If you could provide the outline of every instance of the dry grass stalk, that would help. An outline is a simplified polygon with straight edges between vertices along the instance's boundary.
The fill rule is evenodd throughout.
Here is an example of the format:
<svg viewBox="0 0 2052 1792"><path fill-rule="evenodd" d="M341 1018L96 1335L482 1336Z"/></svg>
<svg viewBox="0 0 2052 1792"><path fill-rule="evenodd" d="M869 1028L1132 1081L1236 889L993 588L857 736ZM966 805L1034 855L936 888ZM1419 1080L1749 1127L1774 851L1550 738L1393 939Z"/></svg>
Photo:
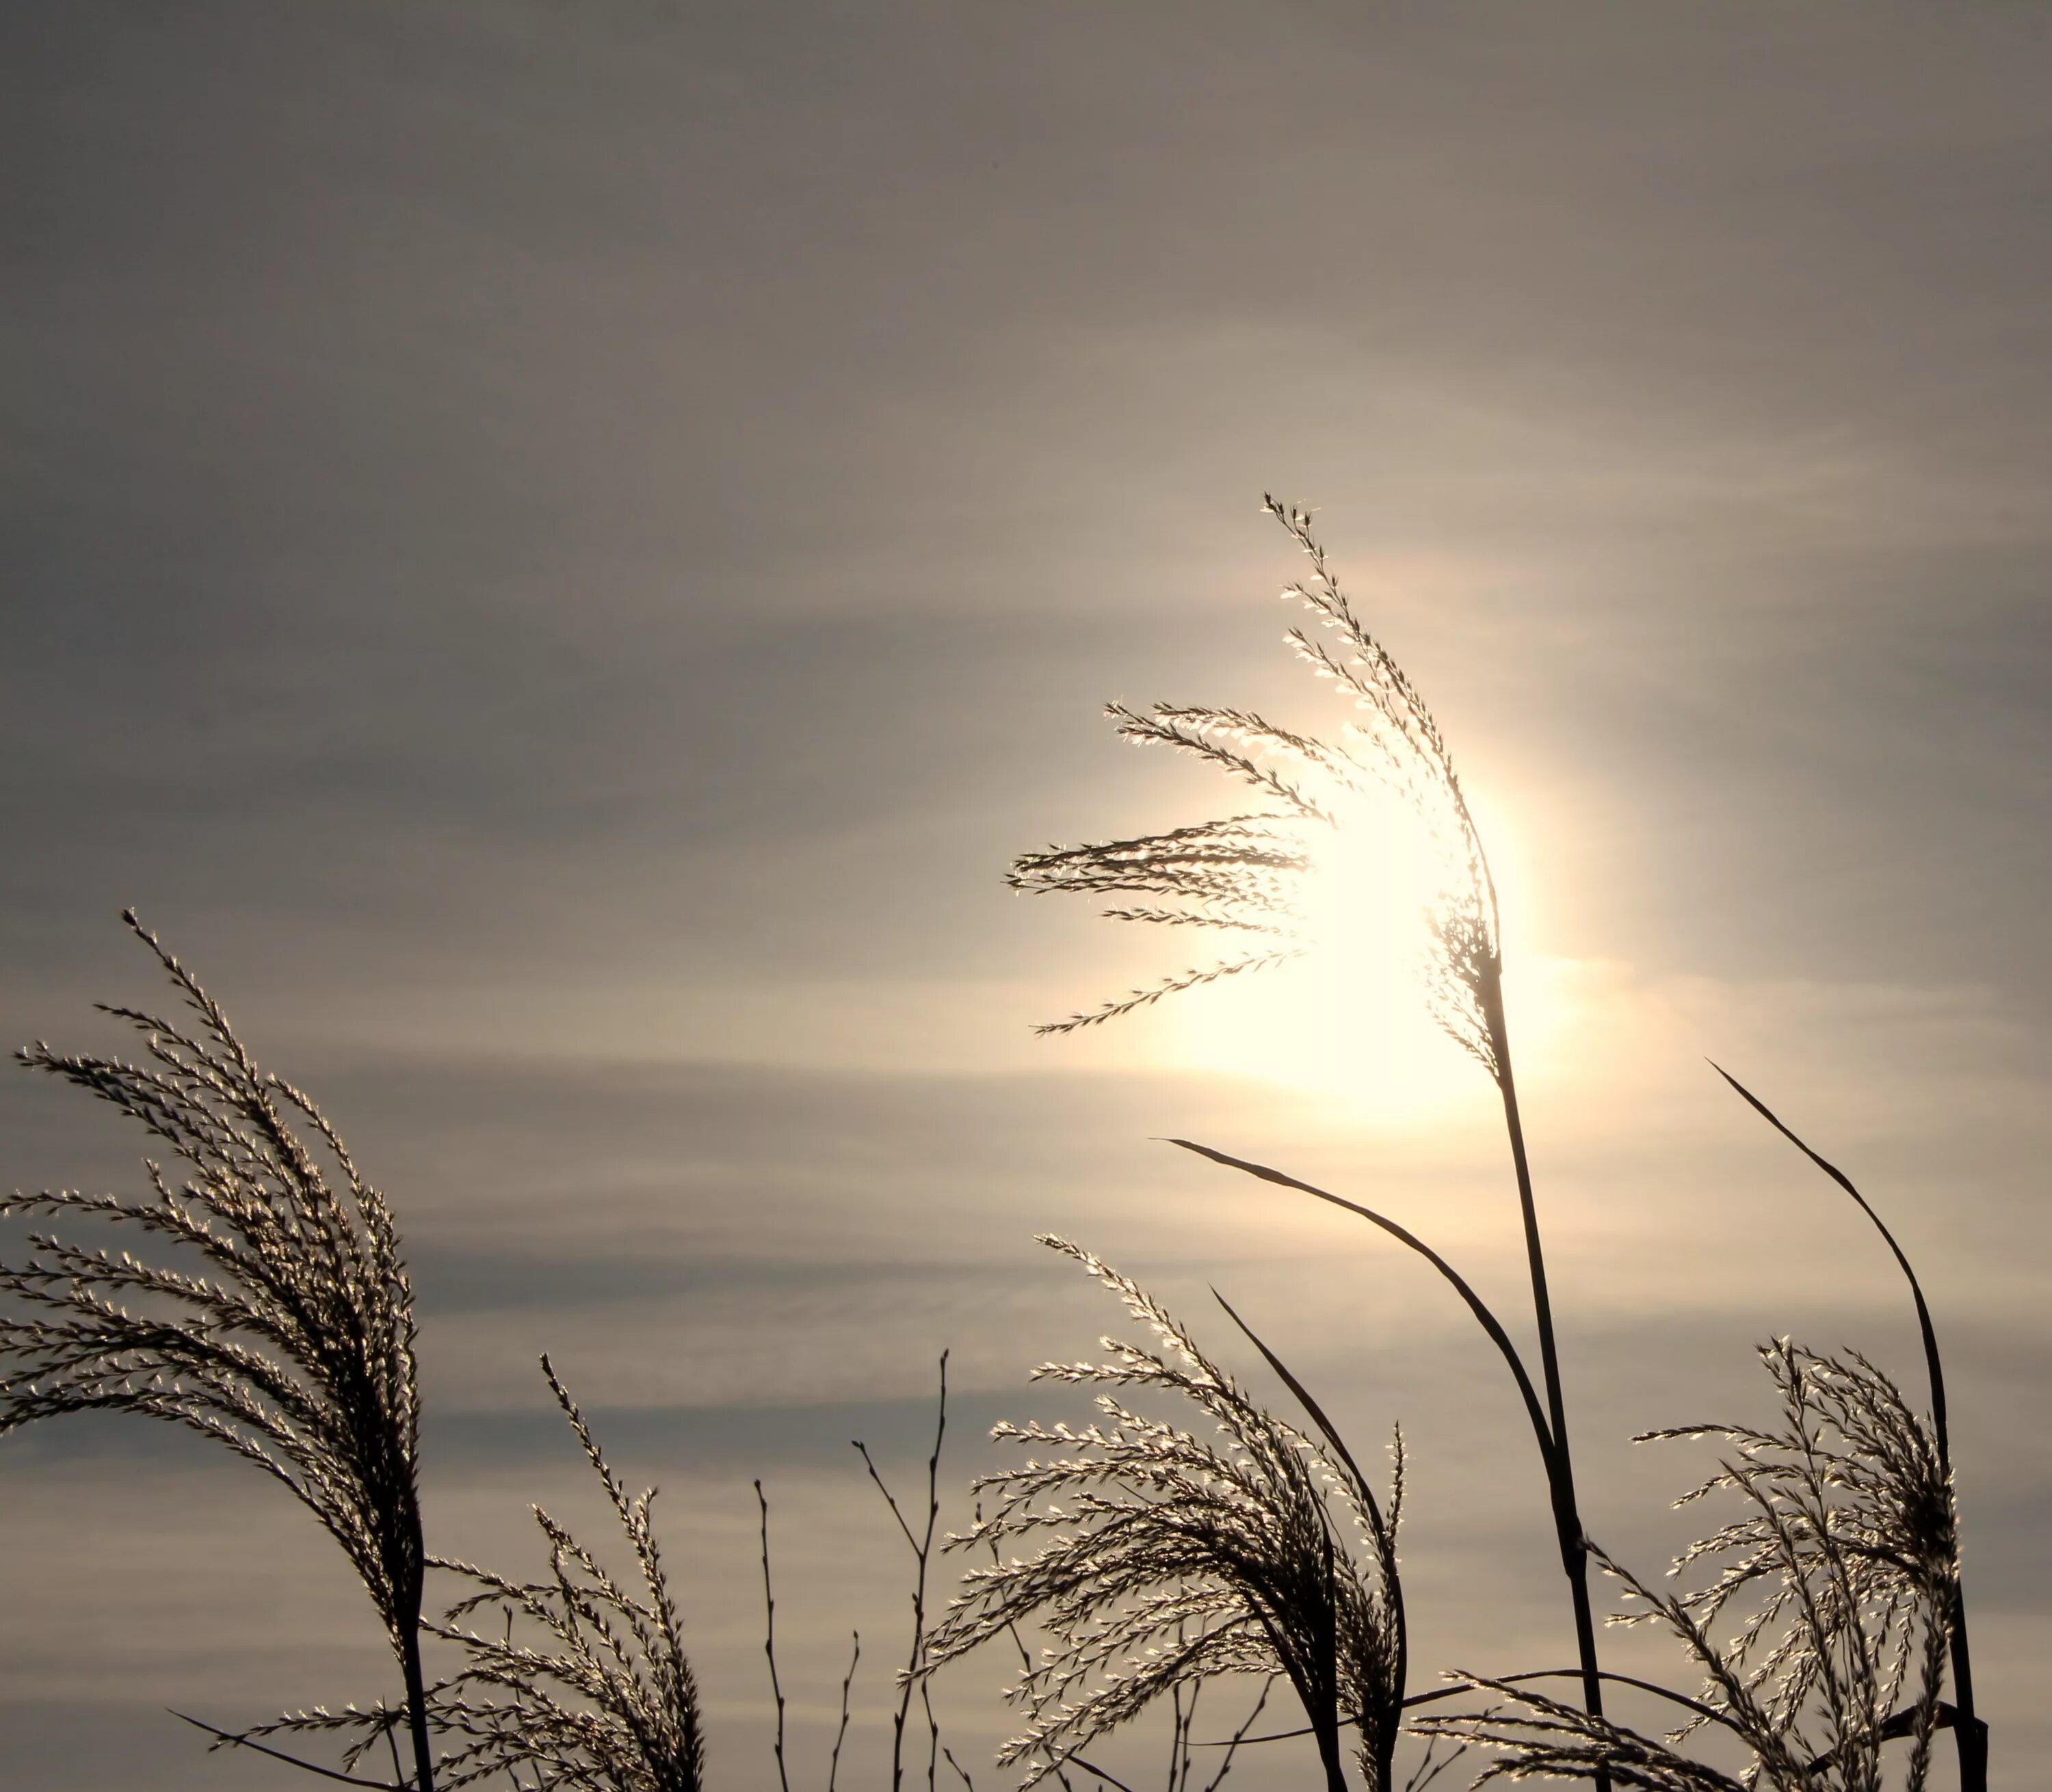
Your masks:
<svg viewBox="0 0 2052 1792"><path fill-rule="evenodd" d="M1014 862L1009 882L1028 892L1129 893L1171 902L1106 910L1111 919L1220 928L1269 937L1275 945L1177 975L1040 1030L1059 1033L1102 1023L1181 991L1281 962L1311 949L1302 886L1322 870L1333 831L1387 825L1371 800L1391 792L1424 838L1434 884L1425 902L1427 1003L1440 1026L1488 1072L1500 1095L1518 1195L1533 1296L1545 1406L1540 1426L1557 1544L1568 1586L1585 1704L1600 1712L1602 1683L1546 1268L1510 1050L1497 896L1486 853L1445 738L1416 686L1358 616L1312 530L1310 514L1267 498L1263 503L1311 563L1310 577L1285 587L1284 596L1310 609L1319 632L1293 628L1287 640L1300 657L1350 701L1354 715L1334 744L1278 726L1247 710L1157 704L1145 715L1116 704L1109 710L1122 736L1194 754L1255 790L1271 806L1159 835L1029 854Z"/></svg>
<svg viewBox="0 0 2052 1792"><path fill-rule="evenodd" d="M166 1421L198 1432L272 1475L311 1511L347 1554L382 1621L404 1680L419 1786L433 1783L418 1635L425 1559L416 1483L419 1415L412 1296L391 1212L309 1096L256 1065L215 1001L130 912L124 918L167 972L191 1017L182 1027L137 1009L104 1008L144 1035L143 1062L59 1053L40 1042L19 1054L24 1065L61 1077L137 1120L183 1167L176 1173L146 1160L151 1199L60 1191L0 1198L0 1215L84 1219L168 1244L174 1254L163 1262L34 1233L27 1260L0 1268L0 1291L20 1305L0 1319L0 1432L72 1412L115 1411Z"/></svg>
<svg viewBox="0 0 2052 1792"><path fill-rule="evenodd" d="M1605 1559L1636 1608L1623 1622L1658 1622L1678 1637L1705 1676L1697 1716L1660 1742L1547 1699L1510 1681L1463 1677L1517 1708L1511 1716L1471 1714L1417 1720L1415 1729L1479 1743L1498 1752L1484 1778L1611 1774L1623 1783L1686 1792L1766 1784L1779 1792L1878 1792L1886 1782L1886 1746L1908 1740L1900 1786L1917 1792L1929 1782L1933 1732L1954 1715L1940 1700L1958 1564L1956 1520L1950 1484L1929 1425L1912 1411L1893 1383L1862 1356L1819 1356L1782 1340L1760 1352L1783 1403L1779 1430L1708 1423L1651 1433L1647 1439L1717 1438L1733 1449L1716 1472L1677 1504L1735 1495L1745 1509L1677 1558L1673 1573L1713 1567L1709 1583L1675 1594L1660 1594ZM1712 1722L1738 1738L1753 1757L1742 1781L1678 1752L1678 1744Z"/></svg>
<svg viewBox="0 0 2052 1792"><path fill-rule="evenodd" d="M527 1792L699 1792L704 1777L704 1742L697 1689L650 1517L656 1489L631 1497L608 1464L584 1418L544 1356L542 1372L604 1489L628 1542L640 1586L630 1590L560 1523L538 1505L531 1509L549 1549L546 1579L519 1583L462 1561L433 1562L477 1587L425 1629L460 1652L464 1665L429 1689L429 1719L445 1743L437 1767L444 1787L453 1789L502 1775ZM323 1731L356 1731L343 1765L353 1769L389 1726L391 1714L375 1708L297 1712L250 1733L257 1735ZM498 1619L495 1634L480 1626L480 1618Z"/></svg>
<svg viewBox="0 0 2052 1792"><path fill-rule="evenodd" d="M1032 1619L1055 1638L1038 1665L1026 1665L1008 1695L1029 1714L1028 1727L1001 1751L1000 1765L1026 1763L1025 1788L1079 1758L1078 1751L1161 1698L1223 1673L1286 1676L1305 1706L1331 1792L1345 1785L1341 1732L1350 1719L1361 1724L1357 1759L1370 1792L1387 1792L1404 1676L1404 1622L1395 1543L1401 1497L1400 1440L1396 1486L1387 1514L1314 1409L1323 1444L1264 1411L1144 1291L1080 1247L1049 1236L1040 1242L1075 1258L1157 1335L1161 1348L1103 1339L1109 1362L1043 1364L1034 1378L1115 1389L1148 1387L1175 1393L1200 1409L1225 1441L1222 1446L1134 1411L1110 1391L1096 1401L1107 1422L1086 1427L1000 1425L993 1435L1061 1453L978 1481L995 1508L950 1547L981 1547L1031 1540L1036 1552L972 1571L929 1645L934 1667Z"/></svg>
<svg viewBox="0 0 2052 1792"><path fill-rule="evenodd" d="M943 1752L939 1725L932 1705L930 1677L919 1673L926 1655L928 1581L939 1510L939 1467L946 1434L948 1351L939 1357L936 1427L926 1467L927 1504L921 1528L915 1532L878 1469L864 1442L852 1439L870 1479L883 1499L914 1558L915 1565L907 1667L899 1677L899 1702L893 1715L891 1792L899 1792L903 1780L905 1738L915 1687L921 1700L928 1737L927 1792L935 1792L938 1763Z"/></svg>

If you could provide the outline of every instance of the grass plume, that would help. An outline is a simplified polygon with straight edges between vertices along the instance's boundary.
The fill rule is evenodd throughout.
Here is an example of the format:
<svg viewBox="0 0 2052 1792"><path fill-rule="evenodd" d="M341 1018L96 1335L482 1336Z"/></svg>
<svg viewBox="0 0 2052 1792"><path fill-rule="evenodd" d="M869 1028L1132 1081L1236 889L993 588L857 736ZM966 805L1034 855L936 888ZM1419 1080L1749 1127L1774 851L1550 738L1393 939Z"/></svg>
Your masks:
<svg viewBox="0 0 2052 1792"><path fill-rule="evenodd" d="M1390 653L1368 630L1337 581L1304 513L1269 499L1264 503L1311 561L1311 574L1283 593L1309 611L1312 628L1292 627L1286 638L1301 659L1350 700L1354 715L1332 741L1294 731L1243 709L1157 703L1145 713L1115 702L1106 710L1122 738L1189 754L1251 789L1267 807L1157 834L1021 855L1007 880L1021 891L1147 897L1102 911L1114 920L1244 934L1272 942L1182 972L1038 1029L1055 1034L1102 1023L1188 989L1284 963L1326 944L1311 933L1302 886L1320 873L1333 833L1383 824L1382 798L1391 791L1423 829L1435 874L1423 914L1433 945L1426 987L1439 1023L1494 1075L1497 1064L1482 992L1500 963L1495 890L1450 751L1428 708Z"/></svg>
<svg viewBox="0 0 2052 1792"><path fill-rule="evenodd" d="M168 975L188 1015L182 1025L137 1009L104 1008L143 1035L142 1061L61 1053L40 1042L19 1054L22 1063L79 1086L138 1121L180 1168L147 1159L147 1198L59 1190L0 1198L0 1216L83 1220L171 1248L157 1260L37 1232L25 1260L0 1267L0 1291L18 1305L0 1318L0 1432L79 1411L117 1411L178 1424L227 1449L281 1482L342 1547L372 1600L402 1673L419 1787L433 1783L418 1636L425 1557L417 1490L419 1406L412 1293L392 1215L310 1096L256 1064L213 998L130 911L123 918Z"/></svg>
<svg viewBox="0 0 2052 1792"><path fill-rule="evenodd" d="M1676 1558L1675 1575L1708 1568L1708 1581L1675 1594L1660 1593L1604 1558L1635 1607L1623 1621L1658 1622L1678 1638L1704 1677L1693 1716L1658 1741L1546 1698L1515 1680L1463 1677L1502 1705L1497 1712L1417 1719L1414 1729L1486 1746L1495 1755L1482 1778L1612 1775L1619 1782L1674 1792L1726 1792L1762 1782L1780 1792L1880 1792L1888 1744L1908 1740L1901 1786L1918 1792L1929 1782L1933 1734L1958 1715L1940 1699L1958 1565L1956 1512L1932 1426L1913 1411L1893 1383L1862 1356L1821 1356L1782 1340L1760 1352L1782 1405L1778 1427L1703 1423L1653 1432L1643 1439L1715 1438L1729 1447L1717 1470L1677 1504L1735 1498L1739 1514ZM1692 1734L1713 1724L1737 1738L1752 1756L1748 1778L1739 1781L1678 1750Z"/></svg>
<svg viewBox="0 0 2052 1792"><path fill-rule="evenodd" d="M1909 1258L1886 1223L1843 1171L1815 1151L1747 1087L1720 1066L1713 1065L1721 1078L1747 1104L1845 1193L1870 1221L1893 1258L1909 1288L1925 1360L1931 1403L1932 1430L1940 1467L1949 1482L1952 1473L1945 1378L1935 1325L1920 1281ZM1962 1792L1986 1792L1988 1744L1987 1725L1977 1716L1963 1583L1955 1575L1950 1619L1950 1648L1957 1713L1955 1728Z"/></svg>
<svg viewBox="0 0 2052 1792"><path fill-rule="evenodd" d="M1046 1236L1040 1242L1075 1259L1156 1335L1155 1348L1104 1338L1107 1362L1042 1364L1034 1379L1097 1387L1103 1421L1085 1427L1000 1425L993 1435L1059 1454L978 1480L990 1512L950 1546L975 1548L1030 1542L1035 1553L973 1570L932 1638L928 1660L935 1667L1029 1620L1041 1622L1055 1640L1038 1665L1025 1665L1010 1695L1031 1721L1001 1752L1000 1764L1028 1763L1028 1788L1155 1701L1226 1673L1286 1677L1304 1705L1331 1792L1345 1787L1341 1732L1350 1718L1361 1724L1356 1759L1370 1792L1388 1792L1405 1669L1403 1610L1395 1542L1401 1502L1402 1454L1387 1513L1341 1445L1319 1441L1265 1411L1142 1289L1079 1246ZM1122 1390L1138 1387L1177 1394L1211 1420L1222 1445L1132 1410Z"/></svg>
<svg viewBox="0 0 2052 1792"><path fill-rule="evenodd" d="M698 1691L651 1520L655 1489L631 1497L608 1463L585 1418L544 1356L542 1371L605 1494L627 1542L640 1586L625 1586L594 1553L540 1505L531 1508L548 1550L545 1578L519 1582L465 1562L437 1559L431 1564L474 1586L425 1630L459 1652L462 1665L428 1689L429 1721L445 1743L437 1767L445 1790L503 1776L525 1792L702 1792L706 1747ZM249 1733L258 1736L321 1731L354 1731L342 1764L354 1769L390 1726L391 1715L380 1708L298 1712Z"/></svg>

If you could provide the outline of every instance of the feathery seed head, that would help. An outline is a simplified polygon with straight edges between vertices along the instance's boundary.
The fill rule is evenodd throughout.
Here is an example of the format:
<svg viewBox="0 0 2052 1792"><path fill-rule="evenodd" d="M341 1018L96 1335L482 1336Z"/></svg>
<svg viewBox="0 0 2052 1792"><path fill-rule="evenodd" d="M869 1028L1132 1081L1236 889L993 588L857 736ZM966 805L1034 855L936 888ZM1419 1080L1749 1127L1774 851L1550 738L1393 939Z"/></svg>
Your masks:
<svg viewBox="0 0 2052 1792"><path fill-rule="evenodd" d="M1106 1422L1087 1427L1001 1423L993 1435L1054 1451L975 1484L994 1503L950 1546L990 1549L993 1565L972 1571L930 1645L934 1667L1031 1619L1044 1624L1055 1642L1010 1691L1031 1720L1000 1760L1027 1766L1023 1786L1032 1787L1098 1735L1132 1718L1157 1697L1220 1673L1286 1675L1314 1721L1336 1728L1344 1715L1362 1714L1361 1766L1373 1792L1380 1792L1403 1695L1403 1618L1392 1525L1350 1461L1260 1408L1149 1294L1081 1246L1048 1234L1039 1241L1078 1262L1154 1335L1155 1346L1106 1339L1107 1362L1044 1366L1036 1377L1095 1384ZM1124 1391L1137 1387L1177 1393L1211 1419L1224 1448L1130 1409ZM1005 1555L1004 1546L1024 1541L1036 1553Z"/></svg>
<svg viewBox="0 0 2052 1792"><path fill-rule="evenodd" d="M631 1497L609 1465L581 1411L544 1356L542 1370L624 1532L641 1585L629 1587L542 1507L531 1508L547 1547L547 1572L539 1581L517 1582L465 1562L437 1559L431 1565L470 1582L476 1590L422 1627L460 1651L463 1665L427 1689L428 1720L446 1743L436 1765L437 1784L451 1790L502 1777L533 1792L701 1792L705 1751L697 1689L650 1519L655 1489ZM323 1711L292 1712L249 1733L260 1736L327 1730L354 1733L343 1764L353 1769L379 1741L397 1715L380 1704L333 1715Z"/></svg>
<svg viewBox="0 0 2052 1792"><path fill-rule="evenodd" d="M1014 861L1007 881L1016 890L1154 898L1105 909L1107 918L1252 936L1257 944L1037 1030L1057 1034L1101 1023L1181 992L1340 945L1359 921L1349 892L1362 839L1388 840L1387 803L1392 794L1416 830L1424 871L1419 895L1427 929L1426 989L1435 1019L1494 1075L1499 1074L1491 1019L1501 966L1496 898L1486 857L1445 741L1415 686L1353 611L1302 511L1264 501L1311 562L1311 573L1283 593L1311 612L1315 632L1293 628L1286 639L1301 659L1350 701L1355 714L1333 742L1289 730L1247 710L1157 703L1145 712L1114 702L1106 710L1122 738L1191 754L1252 789L1264 807L1157 834L1026 854Z"/></svg>
<svg viewBox="0 0 2052 1792"><path fill-rule="evenodd" d="M1514 1709L1420 1719L1413 1729L1489 1747L1497 1755L1482 1778L1611 1774L1618 1782L1674 1792L1747 1792L1762 1782L1781 1792L1880 1792L1887 1743L1907 1739L1901 1785L1917 1792L1927 1783L1958 1583L1956 1510L1933 1431L1886 1375L1858 1352L1823 1357L1783 1339L1760 1350L1783 1406L1777 1430L1714 1422L1662 1430L1640 1440L1716 1438L1729 1449L1717 1472L1676 1502L1682 1507L1717 1496L1736 1497L1740 1515L1678 1555L1670 1574L1710 1568L1709 1579L1675 1594L1662 1594L1597 1551L1634 1608L1621 1621L1660 1622L1681 1641L1705 1676L1698 1718L1658 1743L1516 1684L1463 1674L1455 1677ZM1737 1736L1753 1756L1745 1778L1737 1781L1676 1751L1690 1734L1711 1722Z"/></svg>
<svg viewBox="0 0 2052 1792"><path fill-rule="evenodd" d="M59 1076L139 1121L182 1168L175 1184L156 1159L143 1160L151 1197L139 1199L64 1190L0 1198L0 1215L57 1215L146 1233L172 1249L163 1263L37 1234L25 1261L0 1266L0 1292L17 1304L0 1318L0 1433L49 1417L92 1410L127 1412L182 1425L235 1452L283 1482L342 1546L371 1596L397 1653L407 1647L417 1614L423 1555L415 1484L419 1412L412 1293L391 1213L381 1193L363 1180L333 1126L306 1094L256 1065L211 996L130 911L123 918L169 976L190 1017L182 1027L136 1009L104 1008L144 1035L143 1062L59 1053L41 1042L18 1054L24 1065Z"/></svg>

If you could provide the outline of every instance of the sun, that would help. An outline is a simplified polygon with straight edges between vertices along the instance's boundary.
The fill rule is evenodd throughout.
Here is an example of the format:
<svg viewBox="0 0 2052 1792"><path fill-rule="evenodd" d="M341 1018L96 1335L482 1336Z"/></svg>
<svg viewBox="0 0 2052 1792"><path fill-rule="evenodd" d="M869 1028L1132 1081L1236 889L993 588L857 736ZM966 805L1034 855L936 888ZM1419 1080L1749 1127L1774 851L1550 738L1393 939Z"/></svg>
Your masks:
<svg viewBox="0 0 2052 1792"><path fill-rule="evenodd" d="M1443 862L1416 818L1398 811L1354 826L1312 831L1312 863L1297 894L1304 956L1274 969L1227 980L1161 1005L1161 1051L1177 1067L1278 1083L1333 1105L1349 1117L1376 1125L1428 1125L1454 1106L1472 1103L1487 1087L1486 1070L1432 1018L1430 914L1443 881ZM1545 1003L1520 978L1516 992L1520 1041L1536 1047L1553 1032ZM1515 910L1521 882L1513 842L1492 816L1492 860L1500 890Z"/></svg>

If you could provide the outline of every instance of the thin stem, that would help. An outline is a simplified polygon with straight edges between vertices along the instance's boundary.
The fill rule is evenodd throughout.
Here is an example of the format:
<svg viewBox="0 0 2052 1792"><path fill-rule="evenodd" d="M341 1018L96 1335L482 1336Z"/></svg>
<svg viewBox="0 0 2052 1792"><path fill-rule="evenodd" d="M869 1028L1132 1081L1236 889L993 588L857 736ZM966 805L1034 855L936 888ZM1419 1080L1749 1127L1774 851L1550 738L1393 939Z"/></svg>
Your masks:
<svg viewBox="0 0 2052 1792"><path fill-rule="evenodd" d="M415 1760L416 1784L421 1792L433 1792L434 1755L427 1707L427 1696L419 1642L419 1585L416 1582L409 1613L401 1615L401 1669L405 1688L408 1722Z"/></svg>
<svg viewBox="0 0 2052 1792"><path fill-rule="evenodd" d="M774 1648L774 1601L770 1567L767 1501L759 1479L754 1483L760 1510L761 1531L761 1552L766 1606L766 1651L776 1711L776 1728L773 1747L782 1792L789 1792L785 1755L785 1700L781 1691Z"/></svg>
<svg viewBox="0 0 2052 1792"><path fill-rule="evenodd" d="M830 1761L827 1792L836 1792L838 1765L850 1720L850 1696L852 1680L859 1665L860 1653L860 1636L858 1631L853 1633L852 1656L841 1690L841 1703L840 1720Z"/></svg>
<svg viewBox="0 0 2052 1792"><path fill-rule="evenodd" d="M1484 1019L1490 1041L1517 1188L1526 1246L1553 1450L1549 1465L1553 1508L1564 1571L1568 1581L1585 1709L1592 1716L1602 1715L1602 1680L1588 1588L1588 1559L1576 1496L1563 1392L1543 1249L1517 1094L1502 997L1500 965L1492 963L1479 990ZM1609 1792L1609 1774L1600 1769L1596 1777L1598 1792Z"/></svg>
<svg viewBox="0 0 2052 1792"><path fill-rule="evenodd" d="M1082 1768L1104 1783L1114 1788L1116 1792L1134 1792L1134 1789L1119 1778L1078 1755L1071 1754L1064 1759Z"/></svg>
<svg viewBox="0 0 2052 1792"><path fill-rule="evenodd" d="M1259 1694L1253 1706L1237 1731L1221 1745L1197 1745L1201 1746L1223 1746L1224 1752L1217 1770L1204 1787L1204 1792L1217 1792L1230 1770L1237 1750L1262 1714L1275 1678L1272 1674L1264 1679Z"/></svg>
<svg viewBox="0 0 2052 1792"><path fill-rule="evenodd" d="M358 1777L311 1762L253 1739L244 1733L229 1732L172 1708L170 1715L214 1736L217 1742L253 1751L323 1778L357 1786L377 1789L377 1792L409 1792L402 1778L396 1786Z"/></svg>
<svg viewBox="0 0 2052 1792"><path fill-rule="evenodd" d="M384 1726L383 1732L394 1768L395 1783L403 1786L405 1776L398 1752L394 1726L389 1720Z"/></svg>
<svg viewBox="0 0 2052 1792"><path fill-rule="evenodd" d="M922 1534L914 1534L862 1440L852 1440L871 1478L883 1497L914 1557L917 1565L912 1603L914 1620L910 1654L898 1709L894 1715L891 1792L900 1792L903 1772L903 1739L914 1685L919 1686L930 1734L930 1753L927 1774L929 1792L934 1792L940 1749L938 1726L932 1710L927 1677L922 1674L926 1586L934 1536L938 1512L938 1469L946 1428L947 1366L950 1353L944 1350L939 1359L939 1386L936 1430L928 1465L928 1505Z"/></svg>

